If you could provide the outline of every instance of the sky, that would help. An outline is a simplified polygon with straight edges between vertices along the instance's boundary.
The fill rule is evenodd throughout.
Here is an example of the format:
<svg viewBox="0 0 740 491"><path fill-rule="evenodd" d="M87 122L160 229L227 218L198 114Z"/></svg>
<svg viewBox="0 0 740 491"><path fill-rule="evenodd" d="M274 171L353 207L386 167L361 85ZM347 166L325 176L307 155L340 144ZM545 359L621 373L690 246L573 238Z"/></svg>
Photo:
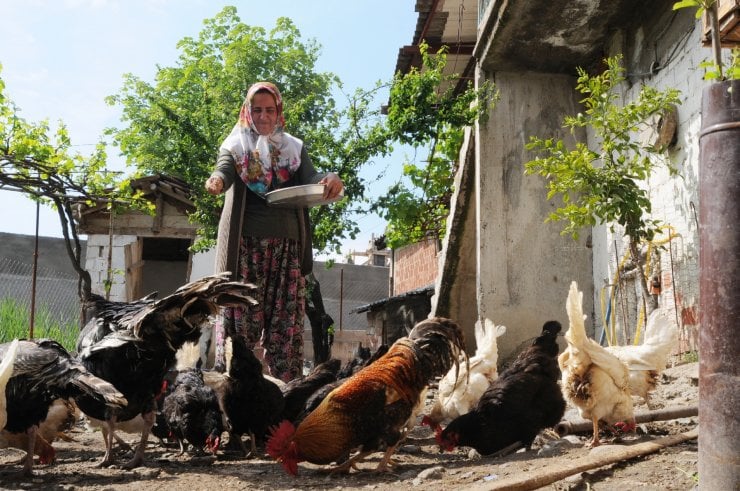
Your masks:
<svg viewBox="0 0 740 491"><path fill-rule="evenodd" d="M385 0L273 0L266 2L247 0L224 2L217 0L0 0L0 16L3 26L3 40L0 44L0 76L6 84L5 93L19 108L21 117L34 123L47 118L54 128L60 119L67 126L75 149L84 155L90 153L106 127L118 126L120 109L106 105L104 98L119 92L125 72L151 82L158 66L174 66L178 56L177 42L187 36L196 37L202 28L204 19L212 18L228 5L235 5L242 23L272 29L278 17L289 17L300 31L304 40L315 39L322 47L316 69L337 74L350 94L356 87L371 88L377 80L388 80L392 77L400 47L411 44L417 19L413 1ZM1 232L32 235L36 232L36 204L17 192L0 189L0 207L4 216L0 223ZM366 250L372 237L382 235L385 223L376 216L359 219L361 233L356 240L345 242L342 253ZM56 212L42 205L39 212L38 230L40 236L61 237L62 232ZM124 166L117 149L109 148L110 169L119 170ZM401 165L381 161L376 164L378 173L390 165L400 170Z"/></svg>

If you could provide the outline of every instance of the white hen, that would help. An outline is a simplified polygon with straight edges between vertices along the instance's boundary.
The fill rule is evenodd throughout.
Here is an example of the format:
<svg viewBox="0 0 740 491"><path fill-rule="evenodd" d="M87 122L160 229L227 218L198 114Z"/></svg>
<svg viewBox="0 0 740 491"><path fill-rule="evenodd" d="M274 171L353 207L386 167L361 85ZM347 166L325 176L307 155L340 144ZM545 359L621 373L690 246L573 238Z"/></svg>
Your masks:
<svg viewBox="0 0 740 491"><path fill-rule="evenodd" d="M16 339L10 343L2 356L2 360L0 363L0 431L4 428L7 422L6 402L6 394L5 392L6 386L13 373L13 366L19 346L19 341ZM7 442L0 441L0 446L6 446Z"/></svg>
<svg viewBox="0 0 740 491"><path fill-rule="evenodd" d="M669 356L677 343L678 333L674 319L668 309L659 309L652 312L645 327L645 336L642 345L615 346L605 348L626 364L629 370L629 382L632 395L642 397L645 403L649 406L649 393L653 391L657 384L658 378L666 366Z"/></svg>
<svg viewBox="0 0 740 491"><path fill-rule="evenodd" d="M588 446L599 446L599 421L603 421L622 431L631 431L635 428L633 405L629 385L629 373L626 365L615 356L586 335L582 302L583 293L578 290L576 282L572 282L566 304L570 325L565 335L568 345L564 352L559 356L558 361L562 374L562 387L565 398L578 408L582 417L593 422L593 437Z"/></svg>
<svg viewBox="0 0 740 491"><path fill-rule="evenodd" d="M440 380L437 395L429 414L425 419L425 424L436 426L444 421L451 420L470 411L477 403L492 381L498 377L497 367L498 357L497 338L504 334L506 330L506 326L497 326L489 319L485 319L484 323L478 320L475 325L476 353L469 360L468 366L461 364L458 370L455 366Z"/></svg>

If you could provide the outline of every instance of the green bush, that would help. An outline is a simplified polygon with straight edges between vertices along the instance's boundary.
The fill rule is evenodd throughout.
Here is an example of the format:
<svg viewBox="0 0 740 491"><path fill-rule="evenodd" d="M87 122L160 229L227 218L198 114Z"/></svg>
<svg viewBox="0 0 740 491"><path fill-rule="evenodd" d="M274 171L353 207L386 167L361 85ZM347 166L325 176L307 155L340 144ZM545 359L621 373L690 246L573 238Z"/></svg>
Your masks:
<svg viewBox="0 0 740 491"><path fill-rule="evenodd" d="M0 342L4 343L16 338L25 339L29 338L30 310L25 306L20 304L14 299L7 298L0 300ZM78 326L72 323L64 324L54 318L47 309L41 308L36 311L34 322L34 338L50 338L60 343L69 351L74 351L78 332Z"/></svg>

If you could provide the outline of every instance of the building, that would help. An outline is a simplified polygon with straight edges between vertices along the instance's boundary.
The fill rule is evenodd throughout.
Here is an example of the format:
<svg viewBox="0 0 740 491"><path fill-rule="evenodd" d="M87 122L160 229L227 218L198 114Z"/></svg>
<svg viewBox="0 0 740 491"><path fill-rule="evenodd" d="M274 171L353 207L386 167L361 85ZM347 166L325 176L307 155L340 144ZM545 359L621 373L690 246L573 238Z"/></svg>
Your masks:
<svg viewBox="0 0 740 491"><path fill-rule="evenodd" d="M642 83L664 90L670 87L682 91L674 143L668 150L669 159L679 168L680 178L661 171L644 184L651 194L652 216L670 225L654 259L660 287L659 303L673 306L680 321L682 349L689 349L697 331L695 311L699 300L698 267L698 149L702 79L700 63L711 55L701 45L702 27L691 9L672 10L673 1L643 2L626 1L574 3L562 0L554 1L505 2L494 0L416 1L418 18L411 45L400 47L396 69L404 72L420 64L419 43L426 41L432 52L441 45L449 46L447 73L459 73L458 90L467 82L493 81L500 94L487 122L468 129L461 153L447 233L440 253L440 269L436 282L431 314L457 318L473 340L472 327L477 318L489 318L509 328L498 344L502 359L539 332L544 321L555 318L567 325L565 302L570 281L576 280L584 292L585 308L595 333L602 333L608 310L601 307L610 296L627 247L622 230L599 226L583 232L578 242L560 234L561 224L544 221L554 208L546 199L545 181L539 176L525 176L523 164L534 157L523 148L531 136L564 138L568 134L562 127L563 116L579 113L581 95L575 90L577 66L598 74L604 57L622 53L628 80L621 89L625 103L636 98ZM635 284L620 280L621 291L632 296L630 309L636 309ZM579 136L593 143L594 133L588 130ZM635 318L637 312L630 312L622 322Z"/></svg>

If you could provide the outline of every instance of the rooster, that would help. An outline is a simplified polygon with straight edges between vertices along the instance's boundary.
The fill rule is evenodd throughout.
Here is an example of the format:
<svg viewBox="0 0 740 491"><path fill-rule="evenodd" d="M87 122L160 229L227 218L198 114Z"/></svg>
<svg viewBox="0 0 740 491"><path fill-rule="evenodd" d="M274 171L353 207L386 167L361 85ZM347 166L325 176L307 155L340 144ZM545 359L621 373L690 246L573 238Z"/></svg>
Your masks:
<svg viewBox="0 0 740 491"><path fill-rule="evenodd" d="M485 319L484 323L478 320L475 325L476 353L469 359L469 363L460 367L459 373L453 368L440 380L436 397L429 414L424 417L423 423L436 429L441 422L451 420L470 411L477 403L479 399L498 375L497 367L498 359L497 338L504 334L506 330L505 326L497 326L489 319Z"/></svg>
<svg viewBox="0 0 740 491"><path fill-rule="evenodd" d="M557 321L548 321L544 325L541 333L489 387L482 395L474 408L452 420L444 430L436 428L436 440L443 450L450 451L459 445L468 446L485 455L507 452L515 447L524 446L529 449L537 434L543 429L554 426L560 421L564 413L566 404L559 386L560 372L557 361L558 350L557 337L563 326Z"/></svg>
<svg viewBox="0 0 740 491"><path fill-rule="evenodd" d="M342 461L330 472L348 472L367 455L385 448L385 453L376 470L388 472L391 458L424 401L421 397L431 380L447 372L453 364L459 363L459 356L464 353L463 333L459 325L449 319L431 318L418 323L407 336L397 340L386 354L351 377L327 395L318 407L306 416L296 428L288 421L283 421L273 431L267 447L268 453L282 464L288 473L296 475L299 462L306 461L321 465ZM344 460L355 449L357 454Z"/></svg>
<svg viewBox="0 0 740 491"><path fill-rule="evenodd" d="M28 445L23 474L32 475L33 459L37 431L40 423L46 418L50 407L55 399L62 398L88 399L97 403L107 411L120 410L126 406L127 400L113 385L89 372L80 362L75 359L57 342L49 339L20 341L13 367L13 374L7 384L5 392L7 399L7 422L4 429L11 433L27 432L28 436ZM7 352L7 345L1 345L0 352Z"/></svg>
<svg viewBox="0 0 740 491"><path fill-rule="evenodd" d="M641 345L619 346L612 346L605 348L627 365L629 372L629 383L631 394L635 396L640 396L650 408L649 395L655 388L660 375L666 366L669 355L674 348L678 338L678 332L672 317L667 309L657 309L651 313L646 324L644 341Z"/></svg>
<svg viewBox="0 0 740 491"><path fill-rule="evenodd" d="M181 371L177 376L172 390L164 399L162 410L167 427L177 441L180 447L180 455L184 453L185 447L183 442L188 441L199 454L204 447L215 456L219 446L221 435L224 430L221 411L215 391L204 383L202 374L199 369Z"/></svg>
<svg viewBox="0 0 740 491"><path fill-rule="evenodd" d="M143 463L146 443L154 421L156 405L155 400L161 392L165 375L175 364L177 351L186 342L196 342L200 336L200 325L208 320L209 316L217 313L219 307L238 306L256 303L250 295L255 289L254 285L229 281L229 273L225 272L194 281L181 287L172 294L159 300L148 298L130 303L98 301L95 314L78 337L77 348L81 362L89 371L110 382L128 398L128 406L121 410L110 412L90 397L76 400L82 412L92 418L106 422L106 451L101 466L113 463L112 445L117 421L124 422L141 415L144 421L140 441L132 458L124 467L133 468Z"/></svg>
<svg viewBox="0 0 740 491"><path fill-rule="evenodd" d="M565 337L568 343L566 350L559 356L558 361L562 374L562 387L565 397L578 408L582 417L593 422L593 439L586 445L594 447L600 444L599 435L599 422L603 421L622 432L629 432L635 430L634 410L629 385L629 372L627 366L618 358L586 335L582 305L582 293L578 289L576 282L572 282L566 304L570 325Z"/></svg>
<svg viewBox="0 0 740 491"><path fill-rule="evenodd" d="M261 362L247 345L243 336L232 336L232 347L233 353L226 382L223 390L221 404L230 427L230 443L232 438L236 439L247 457L256 457L257 444L263 444L269 428L278 423L285 406L283 395L279 386L266 378L263 373L263 367ZM247 452L240 437L244 434L249 434L251 442L251 450Z"/></svg>

